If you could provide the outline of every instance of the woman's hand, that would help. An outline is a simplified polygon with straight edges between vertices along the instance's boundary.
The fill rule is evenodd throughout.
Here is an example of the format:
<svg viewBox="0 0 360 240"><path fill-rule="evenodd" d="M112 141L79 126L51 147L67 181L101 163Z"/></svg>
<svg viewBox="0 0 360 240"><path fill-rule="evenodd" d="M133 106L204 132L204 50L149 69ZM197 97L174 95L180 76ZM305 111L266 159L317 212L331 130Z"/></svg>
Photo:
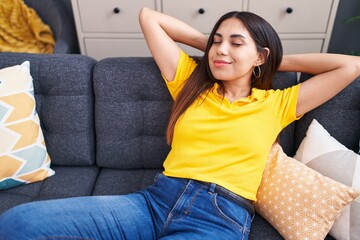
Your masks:
<svg viewBox="0 0 360 240"><path fill-rule="evenodd" d="M313 109L327 101L333 97L348 85L360 75L360 57L347 55L335 54L316 53L312 54L285 55L278 71L288 71L303 72L313 74L314 76L300 85L296 114L299 116Z"/></svg>

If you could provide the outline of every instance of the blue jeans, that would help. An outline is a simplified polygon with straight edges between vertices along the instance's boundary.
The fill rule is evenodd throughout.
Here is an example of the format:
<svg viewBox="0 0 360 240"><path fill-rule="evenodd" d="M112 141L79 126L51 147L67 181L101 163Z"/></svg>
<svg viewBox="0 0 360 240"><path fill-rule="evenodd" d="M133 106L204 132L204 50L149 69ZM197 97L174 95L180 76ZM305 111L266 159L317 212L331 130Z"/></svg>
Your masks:
<svg viewBox="0 0 360 240"><path fill-rule="evenodd" d="M2 240L43 239L122 239L134 240L141 239L147 240L154 239L204 239L208 240L215 239L247 239L248 237L254 213L222 194L217 193L215 184L206 184L193 180L167 177L162 174L158 174L153 185L142 191L133 194L117 196L98 196L73 198L34 202L18 206L9 210L0 216L0 235Z"/></svg>

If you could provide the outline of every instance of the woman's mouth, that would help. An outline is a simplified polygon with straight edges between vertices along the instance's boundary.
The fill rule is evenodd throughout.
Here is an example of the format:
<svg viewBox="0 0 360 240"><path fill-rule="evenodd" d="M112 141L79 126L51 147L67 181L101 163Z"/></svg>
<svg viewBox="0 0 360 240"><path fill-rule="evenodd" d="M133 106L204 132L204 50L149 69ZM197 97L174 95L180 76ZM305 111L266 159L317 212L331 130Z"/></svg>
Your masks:
<svg viewBox="0 0 360 240"><path fill-rule="evenodd" d="M215 67L222 67L230 64L231 63L223 60L214 60L213 62Z"/></svg>

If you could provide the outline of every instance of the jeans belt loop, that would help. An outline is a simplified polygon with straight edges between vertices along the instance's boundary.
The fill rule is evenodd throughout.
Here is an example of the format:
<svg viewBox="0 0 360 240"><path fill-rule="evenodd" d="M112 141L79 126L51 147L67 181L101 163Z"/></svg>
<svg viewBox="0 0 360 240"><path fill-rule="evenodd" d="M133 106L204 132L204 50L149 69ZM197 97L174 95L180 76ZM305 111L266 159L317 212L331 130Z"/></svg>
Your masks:
<svg viewBox="0 0 360 240"><path fill-rule="evenodd" d="M217 186L215 183L210 183L210 188L209 186L208 192L213 193L217 192L215 190Z"/></svg>

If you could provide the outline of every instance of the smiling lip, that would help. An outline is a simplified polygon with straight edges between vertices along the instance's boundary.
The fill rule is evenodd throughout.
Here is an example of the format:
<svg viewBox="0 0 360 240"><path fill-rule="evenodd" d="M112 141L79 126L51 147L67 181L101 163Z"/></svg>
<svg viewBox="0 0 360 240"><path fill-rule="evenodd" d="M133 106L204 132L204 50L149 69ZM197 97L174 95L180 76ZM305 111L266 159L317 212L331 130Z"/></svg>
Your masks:
<svg viewBox="0 0 360 240"><path fill-rule="evenodd" d="M220 67L225 66L231 64L229 62L222 60L214 60L213 62L216 67Z"/></svg>

